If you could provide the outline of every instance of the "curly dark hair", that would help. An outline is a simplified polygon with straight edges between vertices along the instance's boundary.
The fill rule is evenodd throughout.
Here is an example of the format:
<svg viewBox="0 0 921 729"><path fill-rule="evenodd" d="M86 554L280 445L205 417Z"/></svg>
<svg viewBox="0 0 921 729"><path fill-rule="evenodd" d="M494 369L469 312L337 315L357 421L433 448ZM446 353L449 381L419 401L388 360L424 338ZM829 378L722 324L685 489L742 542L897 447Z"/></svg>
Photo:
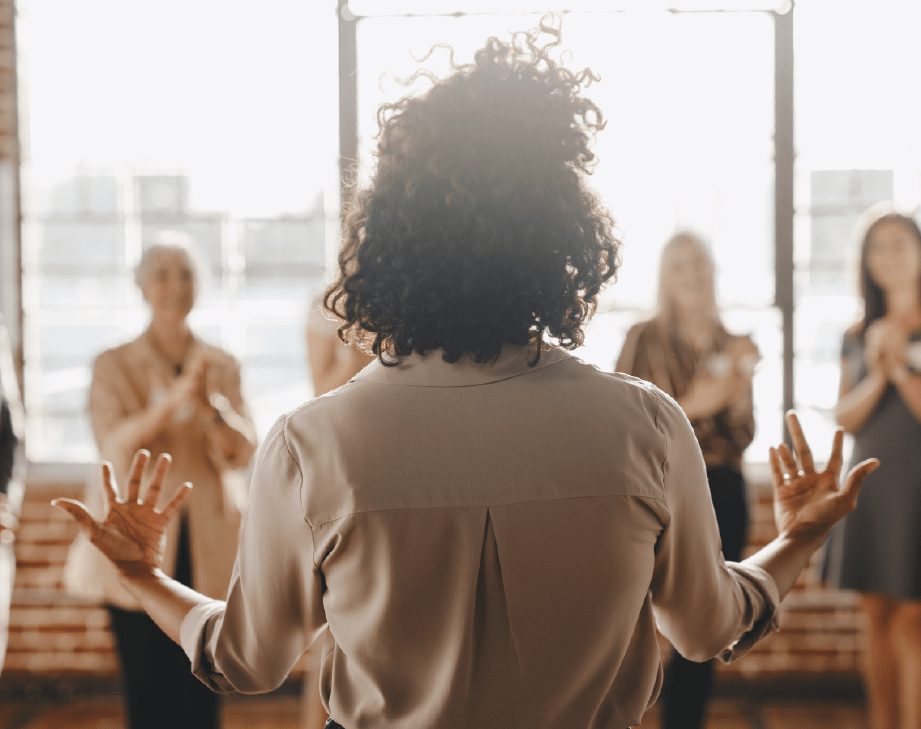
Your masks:
<svg viewBox="0 0 921 729"><path fill-rule="evenodd" d="M605 123L599 108L581 94L581 88L599 80L588 68L575 74L549 57L561 41L560 22L547 15L536 29L513 34L508 43L491 36L468 65L453 65L453 73L423 94L380 106L376 171L368 188L351 187L337 279L325 292L325 307L345 322L338 332L343 341L360 337L384 364L394 364L406 355L442 349L444 361L454 363L467 353L479 364L497 359L504 344L534 346L531 366L538 363L545 331L568 350L584 343L583 326L596 310L598 293L619 267L620 242L614 235L614 220L585 182L594 165L590 146Z"/></svg>

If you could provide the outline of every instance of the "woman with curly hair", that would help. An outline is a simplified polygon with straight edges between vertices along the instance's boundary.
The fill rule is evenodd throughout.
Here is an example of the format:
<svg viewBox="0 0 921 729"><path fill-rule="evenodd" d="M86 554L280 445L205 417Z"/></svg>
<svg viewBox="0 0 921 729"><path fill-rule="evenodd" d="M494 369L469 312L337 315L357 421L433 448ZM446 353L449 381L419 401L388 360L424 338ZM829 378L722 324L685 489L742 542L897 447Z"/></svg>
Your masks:
<svg viewBox="0 0 921 729"><path fill-rule="evenodd" d="M579 346L602 284L614 276L619 256L610 218L584 181L594 157L588 146L603 122L600 110L580 93L593 76L566 70L551 57L561 32L546 24L506 43L495 38L426 93L383 107L375 178L354 200L328 306L343 322L339 333L360 335L378 359L344 386L281 417L268 435L257 459L235 572L226 601L212 601L167 579L159 569L158 534L176 507L160 512L139 501L141 454L124 503L109 477L110 515L100 525L73 502L60 503L119 567L125 583L190 657L194 673L217 691L259 692L276 688L315 637L327 629L319 689L333 728L524 729L627 726L638 722L657 696L662 679L655 624L690 658L739 657L775 626L777 605L836 519L853 505L867 462L839 489L840 437L829 469L816 474L794 417L791 421L798 458L783 445L773 458L781 538L746 563L723 562L701 454L688 422L673 401L654 387L628 376L603 373L566 352ZM164 459L149 487L158 491L167 464Z"/></svg>

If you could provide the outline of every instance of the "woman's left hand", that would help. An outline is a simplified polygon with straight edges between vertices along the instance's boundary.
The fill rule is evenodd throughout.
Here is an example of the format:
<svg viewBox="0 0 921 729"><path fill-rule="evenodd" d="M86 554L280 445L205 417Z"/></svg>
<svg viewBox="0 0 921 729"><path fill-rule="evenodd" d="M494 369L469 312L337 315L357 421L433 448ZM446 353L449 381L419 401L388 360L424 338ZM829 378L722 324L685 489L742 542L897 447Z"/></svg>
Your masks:
<svg viewBox="0 0 921 729"><path fill-rule="evenodd" d="M167 454L160 454L152 478L141 501L142 476L150 455L147 450L138 450L131 467L126 499L121 500L110 462L102 462L103 483L108 505L108 514L103 522L97 522L82 503L69 499L55 499L51 504L68 512L77 522L81 530L90 541L125 574L136 575L155 572L162 565L166 526L177 512L191 489L191 482L182 484L165 507L158 511L156 504L172 458Z"/></svg>
<svg viewBox="0 0 921 729"><path fill-rule="evenodd" d="M861 487L867 475L879 466L879 460L874 458L863 461L849 470L843 484L839 484L839 474L843 464L843 429L836 429L831 455L824 470L816 471L810 448L804 436L796 413L790 410L785 417L793 445L793 451L785 444L769 449L773 483L775 524L779 533L790 537L823 540L834 525L855 508Z"/></svg>

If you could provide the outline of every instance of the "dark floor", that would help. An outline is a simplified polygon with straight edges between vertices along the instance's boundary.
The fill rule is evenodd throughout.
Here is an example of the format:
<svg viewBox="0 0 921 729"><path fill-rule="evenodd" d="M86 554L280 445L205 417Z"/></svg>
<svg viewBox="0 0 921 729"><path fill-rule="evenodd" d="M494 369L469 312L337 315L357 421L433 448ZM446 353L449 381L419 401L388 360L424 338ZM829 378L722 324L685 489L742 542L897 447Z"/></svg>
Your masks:
<svg viewBox="0 0 921 729"><path fill-rule="evenodd" d="M758 699L719 698L713 703L707 729L867 729L865 713L860 703L827 700ZM76 697L69 700L53 703L31 701L25 698L6 701L0 708L0 729L124 729L120 700L116 697ZM232 697L224 705L224 729L294 729L300 726L301 700L296 696L274 696L270 697ZM654 706L642 723L643 729L658 729L657 711Z"/></svg>

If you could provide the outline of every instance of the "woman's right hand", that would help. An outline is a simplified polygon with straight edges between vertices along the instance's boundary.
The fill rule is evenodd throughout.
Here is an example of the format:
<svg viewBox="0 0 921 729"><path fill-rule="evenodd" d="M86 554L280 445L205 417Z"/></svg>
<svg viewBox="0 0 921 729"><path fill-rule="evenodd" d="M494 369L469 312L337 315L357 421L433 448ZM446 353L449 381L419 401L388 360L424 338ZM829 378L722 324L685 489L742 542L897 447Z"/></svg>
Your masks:
<svg viewBox="0 0 921 729"><path fill-rule="evenodd" d="M780 535L811 540L824 540L833 525L855 508L860 489L866 476L880 465L878 459L869 459L853 467L846 476L843 486L839 486L838 478L843 462L843 429L838 429L835 433L832 452L825 470L816 472L809 446L802 432L796 413L790 410L785 418L793 442L793 451L785 444L770 449L770 459L773 481L775 522Z"/></svg>

